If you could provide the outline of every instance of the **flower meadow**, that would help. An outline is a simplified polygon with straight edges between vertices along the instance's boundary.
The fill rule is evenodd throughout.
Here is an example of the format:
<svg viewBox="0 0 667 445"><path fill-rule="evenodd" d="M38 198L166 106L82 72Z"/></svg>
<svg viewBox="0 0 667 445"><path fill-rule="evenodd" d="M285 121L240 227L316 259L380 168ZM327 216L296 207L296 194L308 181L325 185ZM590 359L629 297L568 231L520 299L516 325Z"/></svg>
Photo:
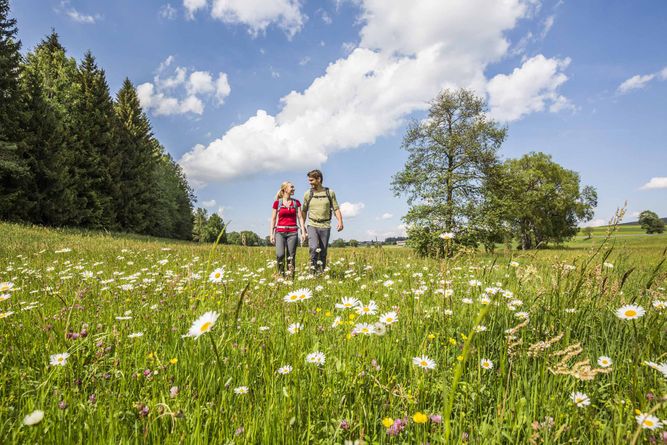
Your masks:
<svg viewBox="0 0 667 445"><path fill-rule="evenodd" d="M439 260L417 258L406 248L331 249L328 270L321 276L312 276L306 266L306 249L300 249L294 280L276 279L272 249L203 245L0 224L0 437L3 443L368 443L532 443L667 443L667 271L664 237L647 247L624 246L609 237L586 248L488 254L470 253Z"/></svg>

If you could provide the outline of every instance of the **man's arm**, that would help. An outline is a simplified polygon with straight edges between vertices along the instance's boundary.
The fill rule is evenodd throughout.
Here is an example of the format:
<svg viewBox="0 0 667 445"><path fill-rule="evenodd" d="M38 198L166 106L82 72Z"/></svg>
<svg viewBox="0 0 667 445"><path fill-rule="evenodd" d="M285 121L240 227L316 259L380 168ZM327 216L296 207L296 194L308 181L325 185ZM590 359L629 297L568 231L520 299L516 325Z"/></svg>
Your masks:
<svg viewBox="0 0 667 445"><path fill-rule="evenodd" d="M342 215L340 211L340 209L336 209L335 212L335 216L338 222L337 227L337 231L341 232L344 228L343 220Z"/></svg>
<svg viewBox="0 0 667 445"><path fill-rule="evenodd" d="M337 231L341 232L344 228L343 220L342 215L340 211L339 205L336 198L335 192L331 191L331 195L332 205L334 210L334 214L337 220Z"/></svg>

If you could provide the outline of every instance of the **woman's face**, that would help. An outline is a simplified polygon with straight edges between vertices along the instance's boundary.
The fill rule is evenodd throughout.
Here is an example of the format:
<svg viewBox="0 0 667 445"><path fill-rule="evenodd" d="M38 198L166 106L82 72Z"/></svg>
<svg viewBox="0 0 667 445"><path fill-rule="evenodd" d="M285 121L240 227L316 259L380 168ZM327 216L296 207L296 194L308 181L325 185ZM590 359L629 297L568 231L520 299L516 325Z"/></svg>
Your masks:
<svg viewBox="0 0 667 445"><path fill-rule="evenodd" d="M288 196L292 196L295 192L295 188L293 184L288 184L285 190L287 192Z"/></svg>

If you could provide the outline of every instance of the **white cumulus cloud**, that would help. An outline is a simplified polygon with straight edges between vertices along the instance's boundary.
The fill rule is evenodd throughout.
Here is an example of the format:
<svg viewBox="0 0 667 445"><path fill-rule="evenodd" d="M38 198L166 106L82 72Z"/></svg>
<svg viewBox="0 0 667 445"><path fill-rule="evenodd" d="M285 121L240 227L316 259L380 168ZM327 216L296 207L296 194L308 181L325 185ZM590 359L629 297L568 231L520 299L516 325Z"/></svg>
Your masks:
<svg viewBox="0 0 667 445"><path fill-rule="evenodd" d="M640 188L642 189L660 189L667 188L667 177L653 177L645 184Z"/></svg>
<svg viewBox="0 0 667 445"><path fill-rule="evenodd" d="M570 105L566 98L557 93L557 89L568 78L562 73L570 59L551 59L540 55L528 60L510 75L494 77L493 83L488 82L484 72L488 65L501 59L507 52L509 44L504 34L529 13L531 0L471 0L463 2L454 0L424 0L417 2L378 0L362 0L360 41L348 55L335 61L303 91L293 91L282 98L280 111L273 116L260 109L243 123L232 128L210 143L196 145L179 161L191 181L200 185L268 171L318 167L333 153L372 143L379 137L398 129L412 112L428 109L428 102L445 87L468 87L481 94L488 93L496 105L496 111L509 120L547 108L554 111ZM518 97L513 98L507 88L517 87Z"/></svg>
<svg viewBox="0 0 667 445"><path fill-rule="evenodd" d="M306 19L300 9L300 2L296 0L213 0L211 10L212 17L229 24L242 24L246 26L251 35L256 36L265 31L270 24L275 24L284 31L290 38L300 31Z"/></svg>
<svg viewBox="0 0 667 445"><path fill-rule="evenodd" d="M217 204L216 200L214 198L213 200L203 201L202 203L203 207L207 208L211 208L216 206Z"/></svg>
<svg viewBox="0 0 667 445"><path fill-rule="evenodd" d="M219 73L218 78L215 82L211 73L206 71L193 71L188 76L188 69L180 66L175 67L172 73L165 76L165 72L170 68L174 61L174 56L169 56L160 65L152 82L143 83L137 87L138 96L142 106L146 111L152 111L154 115L170 115L191 113L199 115L203 114L205 107L203 99L215 97L219 105L223 104L225 98L230 94L231 90L225 73ZM178 89L184 90L179 95Z"/></svg>
<svg viewBox="0 0 667 445"><path fill-rule="evenodd" d="M547 58L542 55L538 55L525 61L522 66L514 69L510 75L498 74L489 81L487 89L489 96L490 115L495 119L508 122L519 119L529 113L542 111L548 106L555 112L569 105L566 98L557 93L557 89L567 80L567 76L561 72L571 63L569 59L561 59Z"/></svg>
<svg viewBox="0 0 667 445"><path fill-rule="evenodd" d="M207 4L207 0L183 0L183 5L186 11L186 18L193 19L195 14L198 10L206 8Z"/></svg>
<svg viewBox="0 0 667 445"><path fill-rule="evenodd" d="M380 217L381 220L387 220L392 218L394 216L390 213L383 213Z"/></svg>
<svg viewBox="0 0 667 445"><path fill-rule="evenodd" d="M353 218L359 215L365 206L365 204L361 202L356 203L344 202L340 204L340 210L343 217L348 218Z"/></svg>

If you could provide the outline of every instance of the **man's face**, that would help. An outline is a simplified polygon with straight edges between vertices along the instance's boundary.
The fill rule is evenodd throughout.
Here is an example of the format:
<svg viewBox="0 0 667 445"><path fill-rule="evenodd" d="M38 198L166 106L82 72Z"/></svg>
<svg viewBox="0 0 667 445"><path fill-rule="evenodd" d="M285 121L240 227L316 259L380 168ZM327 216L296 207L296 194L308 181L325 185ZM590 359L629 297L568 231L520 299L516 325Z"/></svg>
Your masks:
<svg viewBox="0 0 667 445"><path fill-rule="evenodd" d="M308 176L308 181L311 187L312 188L316 188L321 184L321 180L319 178L309 177Z"/></svg>

